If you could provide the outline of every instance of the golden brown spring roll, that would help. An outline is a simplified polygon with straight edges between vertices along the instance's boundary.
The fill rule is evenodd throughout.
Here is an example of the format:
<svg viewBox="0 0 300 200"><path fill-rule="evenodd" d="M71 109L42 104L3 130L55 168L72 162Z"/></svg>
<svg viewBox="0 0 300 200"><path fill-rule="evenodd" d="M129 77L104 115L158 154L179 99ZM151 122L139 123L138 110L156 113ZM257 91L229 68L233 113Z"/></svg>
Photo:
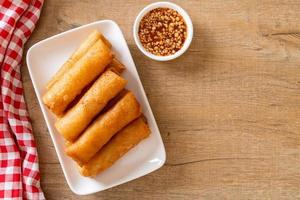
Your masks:
<svg viewBox="0 0 300 200"><path fill-rule="evenodd" d="M69 110L67 112L62 118L58 119L55 125L58 131L66 140L70 141L74 141L87 126L98 113L104 108L108 101L115 97L126 85L127 81L112 71L108 70L103 73L93 84L76 105Z"/></svg>
<svg viewBox="0 0 300 200"><path fill-rule="evenodd" d="M140 117L132 122L119 132L89 161L80 168L80 173L84 176L94 176L103 171L111 166L126 153L132 148L145 138L149 136L150 130L148 126L144 120Z"/></svg>
<svg viewBox="0 0 300 200"><path fill-rule="evenodd" d="M63 75L65 73L72 67L73 67L76 62L94 45L97 40L102 39L105 44L106 44L110 49L111 45L104 37L101 33L95 30L94 30L87 38L79 47L71 56L62 66L59 70L46 85L46 89L49 90Z"/></svg>
<svg viewBox="0 0 300 200"><path fill-rule="evenodd" d="M80 166L88 161L109 141L112 136L132 121L138 117L141 113L141 109L136 99L132 93L129 92L109 110L105 113L99 116L83 133L73 144L66 148L66 153L76 161Z"/></svg>
<svg viewBox="0 0 300 200"><path fill-rule="evenodd" d="M74 66L67 71L46 93L43 97L43 101L51 111L57 115L61 115L64 111L70 102L78 95L79 95L83 88L93 81L99 74L103 72L105 68L112 60L112 54L110 50L107 46L102 40L98 40L88 51L85 55L76 62Z"/></svg>

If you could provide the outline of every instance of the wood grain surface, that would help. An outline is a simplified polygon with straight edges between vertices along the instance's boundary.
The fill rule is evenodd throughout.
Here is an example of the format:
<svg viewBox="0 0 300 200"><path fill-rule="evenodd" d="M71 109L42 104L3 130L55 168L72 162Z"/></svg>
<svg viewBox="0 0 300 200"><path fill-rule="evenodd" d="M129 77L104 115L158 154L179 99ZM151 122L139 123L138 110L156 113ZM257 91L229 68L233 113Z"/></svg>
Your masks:
<svg viewBox="0 0 300 200"><path fill-rule="evenodd" d="M79 197L72 193L65 180L33 89L24 58L22 69L22 75L27 103L32 121L40 159L41 183L47 199L82 199L86 200L101 199L149 200L156 199L277 199L300 199L300 0L294 0L202 0L174 1L188 11L194 24L194 38L188 52L176 60L168 62L157 62L146 58L137 48L132 37L132 28L134 20L140 10L153 1L129 0L125 1L117 0L84 0L80 1L64 0L46 0L40 20L32 36L26 45L26 50L36 42L59 33L97 20L108 19L115 20L121 27L129 46L161 132L167 152L167 163L160 169L146 176L114 188L91 195Z"/></svg>

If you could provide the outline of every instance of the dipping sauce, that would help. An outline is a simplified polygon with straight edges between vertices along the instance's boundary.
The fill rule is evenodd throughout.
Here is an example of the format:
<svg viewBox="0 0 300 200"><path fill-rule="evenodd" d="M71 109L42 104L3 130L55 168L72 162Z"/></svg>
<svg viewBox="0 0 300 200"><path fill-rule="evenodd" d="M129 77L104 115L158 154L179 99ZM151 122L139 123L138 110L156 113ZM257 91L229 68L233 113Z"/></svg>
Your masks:
<svg viewBox="0 0 300 200"><path fill-rule="evenodd" d="M157 8L152 10L143 17L139 25L139 29L138 33L141 43L146 50L151 53L158 56L166 56L174 54L181 49L184 43L187 36L187 27L185 22L182 16L176 11L172 9L168 8Z"/></svg>

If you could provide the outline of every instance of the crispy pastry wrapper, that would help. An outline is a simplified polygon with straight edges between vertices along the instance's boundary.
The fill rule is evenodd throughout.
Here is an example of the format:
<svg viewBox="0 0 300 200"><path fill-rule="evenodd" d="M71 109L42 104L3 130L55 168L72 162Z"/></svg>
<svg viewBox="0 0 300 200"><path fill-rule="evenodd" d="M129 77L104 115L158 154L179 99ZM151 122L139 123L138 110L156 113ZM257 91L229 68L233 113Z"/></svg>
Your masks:
<svg viewBox="0 0 300 200"><path fill-rule="evenodd" d="M109 110L98 117L82 134L74 143L66 148L66 153L76 161L80 165L81 165L89 161L109 140L119 131L128 124L141 115L141 109L139 104L132 92L129 92L121 99Z"/></svg>
<svg viewBox="0 0 300 200"><path fill-rule="evenodd" d="M55 124L57 130L66 140L70 141L74 141L82 132L89 124L96 115L105 107L107 103L117 95L126 85L127 81L112 71L108 70L103 73L93 84L89 89L83 96L78 103L69 110L67 112L64 116L58 119Z"/></svg>
<svg viewBox="0 0 300 200"><path fill-rule="evenodd" d="M92 159L82 166L80 168L80 173L84 176L95 176L106 169L110 167L119 159L126 153L135 146L141 141L146 138L150 135L150 130L148 126L142 117L139 118L132 122L114 136Z"/></svg>
<svg viewBox="0 0 300 200"><path fill-rule="evenodd" d="M84 87L90 83L98 76L103 72L107 65L111 62L113 57L110 49L102 40L98 40L87 52L87 53L76 62L73 67L68 70L45 94L43 97L43 101L48 108L54 113L59 116L63 114L68 105L74 100L76 96L80 94Z"/></svg>
<svg viewBox="0 0 300 200"><path fill-rule="evenodd" d="M105 44L110 48L111 48L111 45L105 38L101 33L96 30L94 30L79 47L71 56L62 66L59 70L46 85L46 89L49 90L69 69L73 67L76 62L84 55L85 55L88 50L94 45L97 40L102 39Z"/></svg>

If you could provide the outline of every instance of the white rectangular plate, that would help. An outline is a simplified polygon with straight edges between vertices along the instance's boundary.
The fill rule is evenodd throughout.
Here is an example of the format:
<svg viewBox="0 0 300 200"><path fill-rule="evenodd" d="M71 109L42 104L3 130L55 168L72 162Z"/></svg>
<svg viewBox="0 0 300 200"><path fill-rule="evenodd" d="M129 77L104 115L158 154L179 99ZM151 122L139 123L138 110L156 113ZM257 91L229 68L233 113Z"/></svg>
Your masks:
<svg viewBox="0 0 300 200"><path fill-rule="evenodd" d="M30 48L27 54L27 63L29 71L37 97L46 122L67 182L72 191L77 194L82 195L93 193L127 182L147 174L161 167L165 161L165 151L161 136L146 96L134 63L126 42L119 27L114 21L108 20L96 22L76 28L54 36L37 43ZM135 94L142 107L144 114L148 121L151 132L150 137L144 140L126 154L111 167L94 178L87 178L80 175L76 165L70 158L65 155L64 150L64 143L63 138L59 135L54 126L55 118L42 102L42 96L45 92L45 86L47 82L67 59L92 31L96 29L101 32L111 43L117 58L126 66L126 70L123 75L128 81L127 88Z"/></svg>

